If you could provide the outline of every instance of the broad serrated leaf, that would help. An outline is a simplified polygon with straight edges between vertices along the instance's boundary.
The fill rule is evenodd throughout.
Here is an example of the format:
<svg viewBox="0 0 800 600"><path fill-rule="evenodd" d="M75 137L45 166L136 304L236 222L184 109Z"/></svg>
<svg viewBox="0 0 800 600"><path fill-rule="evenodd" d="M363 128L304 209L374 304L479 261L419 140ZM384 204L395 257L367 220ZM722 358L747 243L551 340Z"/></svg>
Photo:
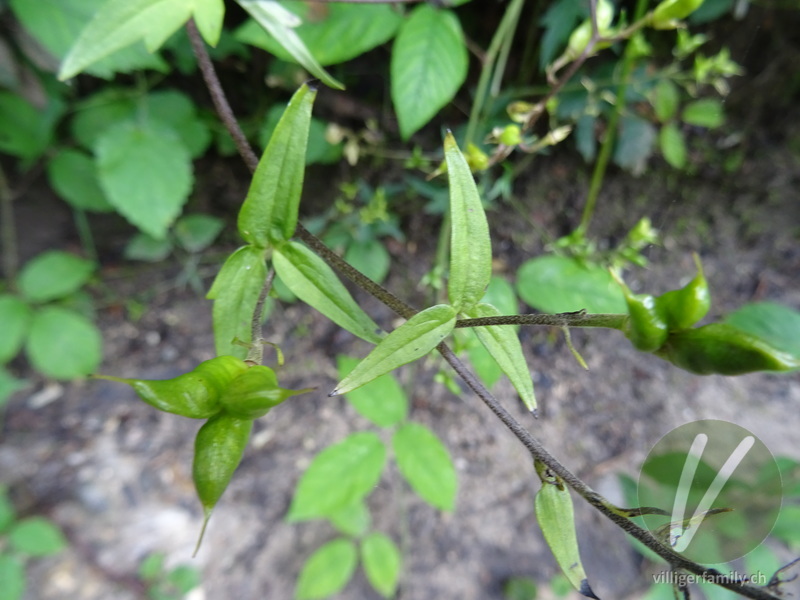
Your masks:
<svg viewBox="0 0 800 600"><path fill-rule="evenodd" d="M596 266L584 265L573 259L557 256L543 256L526 261L517 272L517 290L522 300L532 307L547 313L571 312L584 309L590 313L627 313L627 306L619 286L615 282L607 270Z"/></svg>
<svg viewBox="0 0 800 600"><path fill-rule="evenodd" d="M402 561L400 551L391 539L384 534L376 532L364 538L361 544L361 557L364 571L368 580L374 589L385 598L391 598L396 592Z"/></svg>
<svg viewBox="0 0 800 600"><path fill-rule="evenodd" d="M38 110L24 99L10 92L0 91L0 152L7 153L20 158L30 160L36 158L42 154L52 142L53 130L57 115L53 110L45 111Z"/></svg>
<svg viewBox="0 0 800 600"><path fill-rule="evenodd" d="M675 123L669 123L661 127L659 134L659 143L660 149L664 158L673 168L681 169L686 166L687 152L685 141L682 133Z"/></svg>
<svg viewBox="0 0 800 600"><path fill-rule="evenodd" d="M652 103L656 116L661 122L665 122L673 118L677 113L680 98L678 86L669 79L662 79L653 90Z"/></svg>
<svg viewBox="0 0 800 600"><path fill-rule="evenodd" d="M94 63L125 47L142 40L150 53L154 52L180 27L187 22L194 12L198 11L200 19L198 26L206 39L211 45L216 45L222 23L223 9L220 0L110 0L102 5L82 31L62 63L57 77L63 81L76 75Z"/></svg>
<svg viewBox="0 0 800 600"><path fill-rule="evenodd" d="M330 395L345 394L399 367L424 356L434 349L454 328L457 312L449 305L436 305L416 314L381 341L372 352L357 365L336 387Z"/></svg>
<svg viewBox="0 0 800 600"><path fill-rule="evenodd" d="M26 263L19 275L17 285L22 295L31 302L45 302L64 297L76 291L87 282L96 268L96 263L62 251L47 251L37 256Z"/></svg>
<svg viewBox="0 0 800 600"><path fill-rule="evenodd" d="M370 493L379 480L386 459L386 447L375 433L362 432L352 434L341 442L325 449L316 456L298 482L287 517L287 521L299 521L317 518L327 518L353 503L361 500Z"/></svg>
<svg viewBox="0 0 800 600"><path fill-rule="evenodd" d="M304 302L310 305L338 325L357 336L374 344L381 342L380 329L355 301L328 264L306 247L296 242L289 242L273 252L273 260L276 271L288 289Z"/></svg>
<svg viewBox="0 0 800 600"><path fill-rule="evenodd" d="M359 537L364 535L369 528L371 523L371 515L365 503L361 499L348 505L328 515L328 519L334 527L342 533L354 537Z"/></svg>
<svg viewBox="0 0 800 600"><path fill-rule="evenodd" d="M788 353L800 359L800 312L787 306L771 302L758 302L744 305L735 311L725 316L724 321L738 329L761 339L777 349Z"/></svg>
<svg viewBox="0 0 800 600"><path fill-rule="evenodd" d="M493 326L491 327L476 327L474 330L481 342L495 360L514 386L526 407L530 411L536 411L536 402L532 380L517 333L512 326ZM480 303L464 314L471 318L497 316L502 315L500 311L490 304Z"/></svg>
<svg viewBox="0 0 800 600"><path fill-rule="evenodd" d="M546 541L564 574L576 590L583 596L597 599L588 582L580 557L575 527L573 505L569 491L561 482L555 483L543 479L542 486L535 497L535 512Z"/></svg>
<svg viewBox="0 0 800 600"><path fill-rule="evenodd" d="M34 314L26 344L26 353L33 366L40 372L47 376L59 379L71 379L88 375L96 370L102 359L102 341L100 333L93 323L81 315L69 310L55 306L49 306Z"/></svg>
<svg viewBox="0 0 800 600"><path fill-rule="evenodd" d="M422 425L412 422L404 425L393 435L392 443L398 467L404 477L419 496L434 507L448 511L453 510L457 488L457 479L455 469L448 450L434 433Z"/></svg>
<svg viewBox="0 0 800 600"><path fill-rule="evenodd" d="M296 600L316 600L326 598L342 590L347 584L354 573L357 566L358 556L357 548L354 542L340 538L326 543L314 552L305 563L299 576L295 596Z"/></svg>
<svg viewBox="0 0 800 600"><path fill-rule="evenodd" d="M722 103L716 99L701 99L688 104L684 109L681 115L681 119L685 122L692 125L708 128L715 128L720 126L724 123L725 119L724 109Z"/></svg>
<svg viewBox="0 0 800 600"><path fill-rule="evenodd" d="M29 0L12 0L11 5L16 16L30 34L58 61L66 55L86 25L108 0L37 0L33 3ZM84 70L88 73L102 78L111 78L115 72L128 72L149 68L166 71L169 66L158 56L147 52L143 43L137 43L112 53ZM55 60L51 70L56 71L58 65Z"/></svg>
<svg viewBox="0 0 800 600"><path fill-rule="evenodd" d="M0 329L3 333L0 337L0 365L4 364L16 356L21 348L29 330L32 313L29 305L13 295L3 294L0 298Z"/></svg>
<svg viewBox="0 0 800 600"><path fill-rule="evenodd" d="M644 171L648 159L652 153L657 136L657 131L651 123L635 115L625 115L620 119L617 142L615 147L613 159L616 164L636 175L640 175Z"/></svg>
<svg viewBox="0 0 800 600"><path fill-rule="evenodd" d="M175 132L155 121L150 121L140 124L131 121L117 124L108 129L96 140L95 149L101 186L110 202L124 217L141 230L158 239L164 238L170 226L180 213L192 187L193 179L190 153Z"/></svg>
<svg viewBox="0 0 800 600"><path fill-rule="evenodd" d="M41 517L31 517L18 522L9 532L9 542L16 551L31 556L45 556L58 553L66 547L66 541L60 530L50 521Z"/></svg>
<svg viewBox="0 0 800 600"><path fill-rule="evenodd" d="M246 343L252 342L252 322L253 314L267 275L267 269L265 261L265 251L252 246L245 246L237 250L226 260L207 295L208 299L214 300L213 311L213 326L216 351L218 355L230 355L243 358L247 355L247 348L235 343L234 339Z"/></svg>
<svg viewBox="0 0 800 600"><path fill-rule="evenodd" d="M50 184L57 193L75 209L97 212L109 212L114 210L102 190L99 183L96 162L88 155L78 150L70 149L65 149L53 157L47 165L47 171Z"/></svg>
<svg viewBox="0 0 800 600"><path fill-rule="evenodd" d="M397 424L406 419L408 411L408 400L402 388L392 374L388 373L355 390L349 392L346 396L347 401L355 408L357 412L380 427L389 427ZM346 377L361 360L341 355L337 357L338 370L340 379Z"/></svg>
<svg viewBox="0 0 800 600"><path fill-rule="evenodd" d="M443 107L452 99L465 79L467 73L468 57L462 29L457 16L449 10L438 9L426 3L413 9L407 20L401 27L393 46L391 62L391 92L402 138L406 139L423 126Z"/></svg>
<svg viewBox="0 0 800 600"><path fill-rule="evenodd" d="M304 84L293 96L273 133L269 143L260 160L249 189L247 196L238 216L238 229L241 236L249 243L266 248L272 243L279 243L292 237L296 228L305 168L305 157L313 103L316 96L316 90Z"/></svg>
<svg viewBox="0 0 800 600"><path fill-rule="evenodd" d="M312 54L294 29L299 23L298 17L278 3L270 0L237 0L238 4L248 12L252 18L272 36L296 62L326 85L336 89L344 89L344 85L335 79L323 68Z"/></svg>
<svg viewBox="0 0 800 600"><path fill-rule="evenodd" d="M323 11L314 11L308 3L296 1L283 1L281 5L302 19L302 23L294 30L317 61L323 66L340 63L351 59L389 40L394 35L403 19L400 12L387 5L353 5L332 3L327 5ZM239 41L260 47L283 60L293 60L292 55L280 44L254 21L249 21L235 32Z"/></svg>
<svg viewBox="0 0 800 600"><path fill-rule="evenodd" d="M149 93L135 105L131 106L132 110L131 118L140 118L141 112L145 111L148 119L161 122L176 132L194 159L203 155L211 141L211 133L205 122L198 117L196 105L189 96L178 91L169 89Z"/></svg>
<svg viewBox="0 0 800 600"><path fill-rule="evenodd" d="M21 599L25 591L26 583L25 574L25 570L21 560L10 554L0 554L0 600L17 600Z"/></svg>
<svg viewBox="0 0 800 600"><path fill-rule="evenodd" d="M448 290L449 301L457 311L467 310L475 305L484 294L491 279L491 243L488 225L479 194L469 166L460 151L451 133L447 133L444 144L445 157L447 166L450 194L451 238Z"/></svg>

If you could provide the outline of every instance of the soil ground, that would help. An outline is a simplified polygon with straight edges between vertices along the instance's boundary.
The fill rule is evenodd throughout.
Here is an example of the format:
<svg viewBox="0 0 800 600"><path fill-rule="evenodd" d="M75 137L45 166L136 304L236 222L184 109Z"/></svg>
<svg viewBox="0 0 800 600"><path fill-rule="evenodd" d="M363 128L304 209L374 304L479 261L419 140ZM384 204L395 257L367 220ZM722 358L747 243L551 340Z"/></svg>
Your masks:
<svg viewBox="0 0 800 600"><path fill-rule="evenodd" d="M191 480L192 443L198 422L159 413L137 400L128 388L106 382L53 383L34 379L33 387L11 399L0 430L0 483L9 485L16 505L23 514L45 513L65 530L70 548L61 555L32 563L26 600L139 600L146 592L134 574L148 553L165 551L170 565L188 563L202 570L203 583L192 599L291 599L297 574L310 553L337 534L323 523L287 524L284 519L296 482L315 453L352 432L372 428L343 399L326 397L336 380L335 355L364 356L368 348L302 305L278 305L265 327L268 339L279 344L288 359L280 380L287 387L317 386L318 391L292 400L258 421L245 458L214 514L198 557L191 558L202 518ZM800 459L800 376L699 377L673 368L654 356L637 353L618 332L575 331L572 338L591 368L581 371L555 331L525 330L522 338L536 382L541 417L536 421L523 410L509 386L501 381L494 390L506 407L566 465L591 485L620 504L619 472L636 477L643 458L657 440L677 425L701 418L723 419L745 426L762 439L774 453ZM543 598L552 597L545 584L558 572L532 513L537 480L524 448L470 392L457 397L432 380L439 363L432 361L398 372L413 402L412 418L436 430L448 446L459 472L459 494L454 514L443 514L417 500L391 467L368 500L375 528L392 536L404 549L403 577L398 597L404 600L500 599L507 578L528 575L540 583ZM781 141L752 139L740 169L731 175L712 163L692 178L657 168L639 179L613 171L607 179L590 233L603 244L617 240L642 216L649 215L663 234L663 245L648 249L651 268L637 271L630 281L638 287L659 292L675 287L693 273L692 251L700 252L713 294L712 320L746 302L769 299L800 309L800 151L800 112L785 115ZM190 289L174 285L181 266L171 263L145 267L107 265L96 293L103 308L97 313L106 346L102 373L149 378L171 377L214 355L209 302ZM575 224L587 186L588 168L561 153L540 160L513 184L519 209L501 204L490 215L498 273L512 281L517 267ZM617 528L576 500L583 557L593 587L601 598L640 598L648 586L648 569ZM23 238L22 259L46 248L66 247L76 239L69 216L46 190L37 189L17 205L17 230L33 232ZM431 266L436 217L408 218L405 242L389 245L396 265L387 286L418 305L425 301L418 281ZM221 162L207 171L234 179L224 185L231 204L243 197L247 182L238 169ZM378 599L360 571L338 599ZM383 327L396 323L388 312L366 298L363 303ZM114 227L109 225L100 243L119 248ZM130 317L131 300L145 309L137 320ZM215 271L201 271L207 286Z"/></svg>

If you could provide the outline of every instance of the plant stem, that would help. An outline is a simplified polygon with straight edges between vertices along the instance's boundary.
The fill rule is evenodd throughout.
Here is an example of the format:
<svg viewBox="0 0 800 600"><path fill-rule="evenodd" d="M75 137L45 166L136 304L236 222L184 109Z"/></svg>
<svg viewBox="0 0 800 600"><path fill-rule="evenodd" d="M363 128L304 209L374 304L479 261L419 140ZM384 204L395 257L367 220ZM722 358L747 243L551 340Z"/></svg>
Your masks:
<svg viewBox="0 0 800 600"><path fill-rule="evenodd" d="M19 257L17 251L17 241L14 223L13 198L4 171L0 164L0 246L3 256L2 263L3 275L9 285L13 290L18 268Z"/></svg>
<svg viewBox="0 0 800 600"><path fill-rule="evenodd" d="M275 274L274 268L270 268L259 295L253 314L251 325L251 344L246 361L259 366L263 361L263 345L262 326L264 318L264 312L267 298L271 289Z"/></svg>
<svg viewBox="0 0 800 600"><path fill-rule="evenodd" d="M682 569L701 576L723 587L755 600L781 600L761 589L748 584L735 581L712 569L706 568L685 558L659 542L651 533L620 514L618 509L566 468L511 416L485 387L462 363L447 344L443 342L436 348L456 372L475 393L525 447L533 458L541 461L561 478L590 504L612 521L667 561L674 569ZM296 234L335 268L363 289L405 318L412 316L416 310L355 269L299 224ZM214 71L213 65L194 24L190 22L188 28L193 47L216 106L224 106L219 115L232 136L239 128ZM251 171L255 170L258 160L244 137L244 143L237 147ZM563 326L563 320L572 315L546 315L561 319L559 326ZM590 316L579 313L574 317L586 319ZM610 317L619 317L619 315L604 315Z"/></svg>
<svg viewBox="0 0 800 600"><path fill-rule="evenodd" d="M616 93L616 103L613 108L608 124L604 140L593 170L586 202L582 214L580 223L576 231L585 235L594 212L604 177L616 139L616 133L629 77L634 63L633 46L630 40L626 46L620 73L620 80ZM640 21L645 12L648 3L647 0L637 0L634 17L634 21Z"/></svg>
<svg viewBox="0 0 800 600"><path fill-rule="evenodd" d="M576 313L546 314L507 315L477 318L461 319L456 321L455 328L507 325L540 325L558 327L596 327L623 330L628 319L628 315L622 314L587 314L580 311Z"/></svg>

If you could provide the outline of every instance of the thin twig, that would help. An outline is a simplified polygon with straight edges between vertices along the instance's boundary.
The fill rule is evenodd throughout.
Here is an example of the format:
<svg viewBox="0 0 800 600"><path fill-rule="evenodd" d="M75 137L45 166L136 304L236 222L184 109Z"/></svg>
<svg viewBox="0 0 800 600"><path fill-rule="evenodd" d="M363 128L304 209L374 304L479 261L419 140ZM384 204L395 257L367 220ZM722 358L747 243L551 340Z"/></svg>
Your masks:
<svg viewBox="0 0 800 600"><path fill-rule="evenodd" d="M673 568L682 569L701 576L723 587L755 600L781 600L762 589L730 579L714 569L706 568L685 558L659 542L650 532L638 526L620 513L618 509L570 471L545 449L542 444L517 422L475 376L464 365L444 342L436 348L467 385L487 406L525 447L534 459L538 459L564 480L572 489L608 518L667 561ZM359 272L328 248L317 238L299 224L296 234L331 264L360 287L406 318L416 314L416 310ZM219 115L231 133L239 129L224 93L214 73L213 65L203 43L197 44L192 43L200 65L206 64L209 69L204 69L207 85L210 80L216 84L208 86L216 104L226 107ZM257 156L254 165L247 157L254 154L245 140L239 150L252 172L257 165ZM190 37L200 40L198 31L190 25ZM571 315L556 315L562 320ZM588 318L579 313L573 317ZM609 315L616 318L621 315Z"/></svg>
<svg viewBox="0 0 800 600"><path fill-rule="evenodd" d="M0 224L0 246L3 256L2 263L3 275L9 285L13 288L17 273L19 260L17 250L17 241L14 223L13 198L4 171L0 164Z"/></svg>
<svg viewBox="0 0 800 600"><path fill-rule="evenodd" d="M620 330L624 328L629 317L625 314L587 314L581 310L576 313L543 314L507 315L456 320L455 328L461 328L505 325L532 325L562 327L595 327L608 328Z"/></svg>

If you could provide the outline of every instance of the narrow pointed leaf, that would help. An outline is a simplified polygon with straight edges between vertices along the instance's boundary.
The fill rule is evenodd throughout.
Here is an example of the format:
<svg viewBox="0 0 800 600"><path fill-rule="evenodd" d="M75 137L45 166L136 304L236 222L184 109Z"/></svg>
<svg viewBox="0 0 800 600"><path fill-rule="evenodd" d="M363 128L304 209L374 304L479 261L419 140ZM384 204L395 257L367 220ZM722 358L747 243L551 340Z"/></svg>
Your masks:
<svg viewBox="0 0 800 600"><path fill-rule="evenodd" d="M347 394L345 399L355 408L357 412L377 425L383 427L389 427L397 424L406 419L408 412L408 400L405 393L400 385L392 374L388 373L364 386ZM358 359L340 355L337 359L339 375L343 379L360 362Z"/></svg>
<svg viewBox="0 0 800 600"><path fill-rule="evenodd" d="M557 476L551 476L557 480L552 482L549 478L542 479L542 486L535 498L535 514L542 530L546 541L564 574L576 590L584 596L590 598L598 598L594 593L589 585L580 557L576 533L572 500L568 490Z"/></svg>
<svg viewBox="0 0 800 600"><path fill-rule="evenodd" d="M336 515L343 509L362 499L369 494L378 482L386 457L386 447L375 433L362 432L349 435L344 441L324 449L314 458L297 485L287 517L288 521L299 521L322 517L326 518Z"/></svg>
<svg viewBox="0 0 800 600"><path fill-rule="evenodd" d="M424 356L434 349L454 328L456 317L456 311L450 305L435 305L413 316L405 323L393 331L377 345L375 349L341 381L330 395L345 394L399 367Z"/></svg>
<svg viewBox="0 0 800 600"><path fill-rule="evenodd" d="M278 3L273 1L257 0L237 0L238 4L248 12L292 57L296 62L326 85L336 89L344 89L343 85L329 74L316 60L293 28L301 23L296 16Z"/></svg>
<svg viewBox="0 0 800 600"><path fill-rule="evenodd" d="M247 197L239 213L238 222L239 232L247 242L260 247L268 247L271 242L280 242L290 239L297 225L299 203L303 185L306 152L312 107L317 91L304 84L292 97L271 138L255 172Z"/></svg>
<svg viewBox="0 0 800 600"><path fill-rule="evenodd" d="M483 296L491 278L491 244L488 225L479 194L470 169L459 149L452 134L448 132L444 144L449 181L451 226L450 273L448 284L448 297L451 304L458 310L467 310L478 302Z"/></svg>
<svg viewBox="0 0 800 600"><path fill-rule="evenodd" d="M399 469L410 485L420 497L433 506L442 510L451 511L454 507L457 488L457 479L455 469L448 450L434 433L422 425L415 423L407 423L398 430L393 437L392 443Z"/></svg>
<svg viewBox="0 0 800 600"><path fill-rule="evenodd" d="M514 328L510 326L493 326L491 327L476 327L474 330L479 339L512 383L526 407L531 411L536 410L536 402L532 380L519 338ZM501 314L499 310L490 304L481 303L464 313L471 318L497 316Z"/></svg>
<svg viewBox="0 0 800 600"><path fill-rule="evenodd" d="M213 29L221 27L221 16L217 5L218 23L212 23L213 5L220 2L207 0L112 0L102 5L91 21L84 28L62 64L59 74L59 80L68 79L78 74L87 67L120 49L143 39L148 52L154 52L180 27L187 22L199 4L204 36L210 43L216 41L208 38L213 34Z"/></svg>
<svg viewBox="0 0 800 600"><path fill-rule="evenodd" d="M380 328L358 305L327 263L309 249L296 242L289 242L273 253L273 261L277 274L292 293L340 326L357 336L374 344L381 341Z"/></svg>
<svg viewBox="0 0 800 600"><path fill-rule="evenodd" d="M370 583L376 591L386 598L390 598L394 595L396 590L402 562L400 551L391 539L384 534L376 532L365 537L361 545L361 554L364 571Z"/></svg>
<svg viewBox="0 0 800 600"><path fill-rule="evenodd" d="M250 342L252 337L252 319L259 295L267 275L264 251L253 246L245 246L234 252L225 262L206 297L213 300L213 325L216 351L218 355L231 355L243 359L247 353L247 348L234 343L235 338L245 343Z"/></svg>
<svg viewBox="0 0 800 600"><path fill-rule="evenodd" d="M350 540L340 538L331 541L318 548L307 560L299 576L295 596L296 600L316 600L326 598L342 590L348 583L355 571L358 559L358 553L355 543Z"/></svg>

